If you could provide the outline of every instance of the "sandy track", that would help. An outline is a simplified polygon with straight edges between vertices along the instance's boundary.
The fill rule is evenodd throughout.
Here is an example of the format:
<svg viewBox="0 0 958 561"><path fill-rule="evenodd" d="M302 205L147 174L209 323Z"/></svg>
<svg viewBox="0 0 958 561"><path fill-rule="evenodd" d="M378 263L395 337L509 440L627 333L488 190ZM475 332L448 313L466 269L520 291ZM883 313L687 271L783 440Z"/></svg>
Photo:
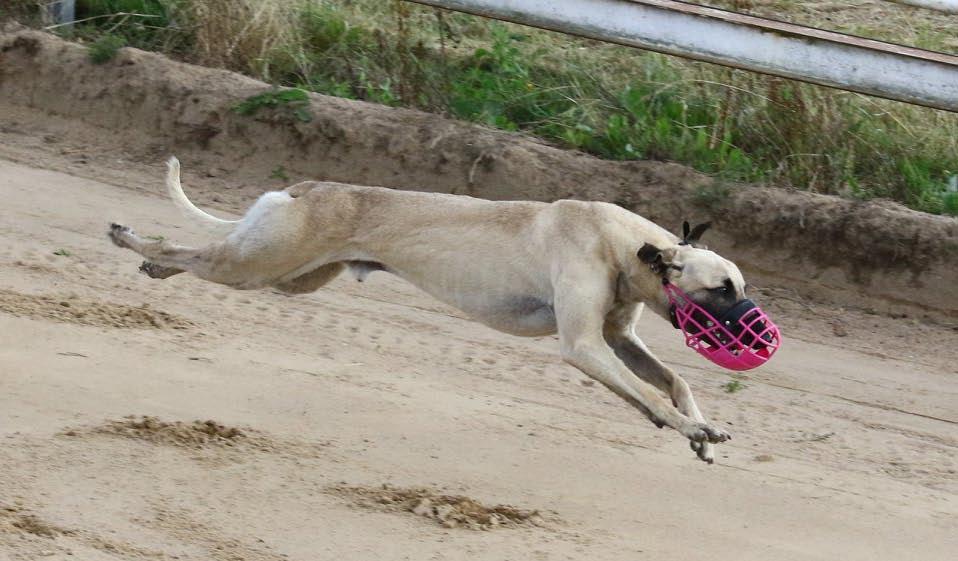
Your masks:
<svg viewBox="0 0 958 561"><path fill-rule="evenodd" d="M701 464L675 432L656 430L613 396L558 360L554 338L522 340L478 326L389 275L375 274L363 285L345 277L313 295L291 298L265 291L236 292L182 276L158 283L137 274L135 255L113 248L104 237L105 223L112 218L178 241L201 240L158 193L160 176L139 175L143 191L0 161L0 559L340 559L828 559L951 559L958 544L958 410L953 344L937 355L901 360L792 338L776 360L747 379L744 391L728 395L719 386L729 378L685 349L674 331L658 318L644 318L642 330L652 348L686 375L707 414L735 434L712 467ZM385 484L466 496L488 506L504 504L543 513L538 523L484 531L442 527L428 516L355 504L334 489ZM126 415L153 415L168 422L210 419L254 432L257 444L182 446L94 429Z"/></svg>

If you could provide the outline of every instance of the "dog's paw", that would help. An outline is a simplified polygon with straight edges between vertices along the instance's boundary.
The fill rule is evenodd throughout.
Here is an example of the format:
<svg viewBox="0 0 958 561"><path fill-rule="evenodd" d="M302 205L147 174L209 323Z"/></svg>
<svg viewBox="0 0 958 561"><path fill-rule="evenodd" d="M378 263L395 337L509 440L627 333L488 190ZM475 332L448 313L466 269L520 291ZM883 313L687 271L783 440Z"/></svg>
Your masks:
<svg viewBox="0 0 958 561"><path fill-rule="evenodd" d="M708 442L702 442L690 441L690 447L696 454L699 459L709 464L714 463L714 445Z"/></svg>
<svg viewBox="0 0 958 561"><path fill-rule="evenodd" d="M684 435L691 441L698 443L720 443L731 439L731 435L724 430L702 423L697 423L692 425L691 429Z"/></svg>
<svg viewBox="0 0 958 561"><path fill-rule="evenodd" d="M158 265L149 261L143 261L139 267L139 271L149 277L155 279L165 279L181 272L183 270Z"/></svg>
<svg viewBox="0 0 958 561"><path fill-rule="evenodd" d="M108 238L117 246L123 248L129 248L129 245L126 240L127 237L132 234L132 230L128 227L115 223L110 223L110 229L107 233Z"/></svg>

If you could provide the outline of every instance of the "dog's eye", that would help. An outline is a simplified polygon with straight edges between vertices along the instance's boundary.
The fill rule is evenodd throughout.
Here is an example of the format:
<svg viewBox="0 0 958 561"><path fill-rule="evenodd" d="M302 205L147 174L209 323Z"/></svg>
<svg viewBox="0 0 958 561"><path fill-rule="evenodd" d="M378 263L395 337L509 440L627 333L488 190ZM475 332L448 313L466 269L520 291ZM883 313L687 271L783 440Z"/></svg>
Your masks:
<svg viewBox="0 0 958 561"><path fill-rule="evenodd" d="M709 290L713 292L721 294L725 294L730 293L734 291L734 285L730 279L726 279L722 286L710 289Z"/></svg>

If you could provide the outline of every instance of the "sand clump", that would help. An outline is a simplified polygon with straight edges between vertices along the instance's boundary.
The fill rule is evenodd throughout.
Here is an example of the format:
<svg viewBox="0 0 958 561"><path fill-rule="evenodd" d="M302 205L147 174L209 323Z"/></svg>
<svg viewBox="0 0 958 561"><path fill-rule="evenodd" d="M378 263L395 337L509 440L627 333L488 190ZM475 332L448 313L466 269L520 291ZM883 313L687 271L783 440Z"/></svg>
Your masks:
<svg viewBox="0 0 958 561"><path fill-rule="evenodd" d="M542 524L543 518L539 511L522 509L508 505L486 506L471 498L459 495L447 495L428 488L397 488L386 485L378 488L358 486L338 485L329 489L332 493L348 498L361 507L390 512L408 512L434 521L447 528L464 528L474 530L489 530L499 528L512 528L524 526L537 526Z"/></svg>
<svg viewBox="0 0 958 561"><path fill-rule="evenodd" d="M174 329L181 330L195 326L191 321L169 313L153 309L145 305L138 307L102 302L86 301L71 297L60 297L26 294L10 290L0 289L0 312L20 317L51 320L66 323L104 327L130 328Z"/></svg>
<svg viewBox="0 0 958 561"><path fill-rule="evenodd" d="M197 420L188 423L179 421L167 422L151 416L139 416L129 415L120 420L113 420L101 425L85 429L69 429L63 432L63 436L106 435L144 441L156 444L168 445L186 448L233 447L246 444L261 448L267 445L267 440L251 429L246 428L242 429L223 425L211 420L201 421Z"/></svg>
<svg viewBox="0 0 958 561"><path fill-rule="evenodd" d="M250 458L250 453L264 453L276 457L298 462L327 457L333 442L324 440L315 441L291 437L277 437L249 427L226 426L213 420L167 421L148 415L129 415L117 420L110 420L98 425L74 428L66 427L58 436L81 439L102 437L134 440L160 446L166 446L200 453L192 457L197 459L214 460L244 461Z"/></svg>
<svg viewBox="0 0 958 561"><path fill-rule="evenodd" d="M55 525L51 524L32 514L23 511L20 507L14 506L0 506L0 533L25 533L48 538L54 538L59 535L69 533L63 529Z"/></svg>

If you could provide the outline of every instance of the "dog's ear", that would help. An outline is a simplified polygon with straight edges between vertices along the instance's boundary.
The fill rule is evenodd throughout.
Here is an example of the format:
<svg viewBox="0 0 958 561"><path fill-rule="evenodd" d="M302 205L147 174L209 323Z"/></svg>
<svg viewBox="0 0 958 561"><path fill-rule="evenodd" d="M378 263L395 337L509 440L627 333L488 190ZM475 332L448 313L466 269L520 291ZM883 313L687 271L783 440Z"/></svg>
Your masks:
<svg viewBox="0 0 958 561"><path fill-rule="evenodd" d="M662 253L660 249L653 245L646 242L637 252L637 256L641 262L651 265L662 263Z"/></svg>
<svg viewBox="0 0 958 561"><path fill-rule="evenodd" d="M685 240L690 243L694 243L700 240L702 235L711 227L711 222L707 222L696 225L691 231L686 233ZM688 224L686 221L686 225Z"/></svg>
<svg viewBox="0 0 958 561"><path fill-rule="evenodd" d="M675 248L668 248L664 250L646 242L637 252L637 256L640 261L648 265L653 272L663 275L670 269L681 271L683 267L675 265L672 261L675 256Z"/></svg>
<svg viewBox="0 0 958 561"><path fill-rule="evenodd" d="M691 229L689 221L683 221L683 235L680 245L691 245L697 247L697 243L701 237L711 226L711 222L702 223Z"/></svg>

